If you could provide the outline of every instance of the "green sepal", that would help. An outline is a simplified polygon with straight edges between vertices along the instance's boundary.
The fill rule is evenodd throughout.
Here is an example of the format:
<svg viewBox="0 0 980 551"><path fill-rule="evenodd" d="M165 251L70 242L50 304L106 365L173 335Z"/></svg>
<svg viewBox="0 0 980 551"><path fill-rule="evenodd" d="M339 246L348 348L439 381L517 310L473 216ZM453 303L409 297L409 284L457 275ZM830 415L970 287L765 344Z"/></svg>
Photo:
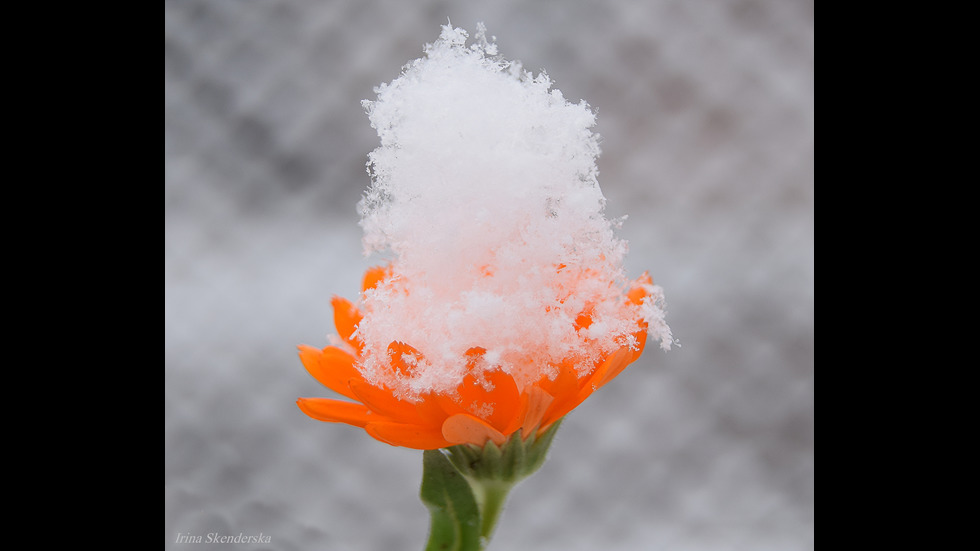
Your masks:
<svg viewBox="0 0 980 551"><path fill-rule="evenodd" d="M423 454L423 475L420 493L421 499L430 512L431 520L428 544L424 551L478 551L482 549L480 512L469 483L440 450L425 450Z"/></svg>
<svg viewBox="0 0 980 551"><path fill-rule="evenodd" d="M449 453L448 458L457 469L471 481L494 481L515 483L534 473L543 465L549 448L561 421L551 425L539 438L534 432L524 441L519 431L514 433L501 447L489 440L482 448L468 443L446 448Z"/></svg>

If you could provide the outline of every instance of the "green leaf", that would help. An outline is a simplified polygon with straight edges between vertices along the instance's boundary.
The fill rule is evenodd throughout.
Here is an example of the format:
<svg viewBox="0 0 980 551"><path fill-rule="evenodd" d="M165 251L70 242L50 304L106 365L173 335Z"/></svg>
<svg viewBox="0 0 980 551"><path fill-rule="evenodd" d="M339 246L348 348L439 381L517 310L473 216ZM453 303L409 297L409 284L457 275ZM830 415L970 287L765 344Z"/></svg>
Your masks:
<svg viewBox="0 0 980 551"><path fill-rule="evenodd" d="M425 551L477 551L481 549L480 531L481 527L480 512L469 483L440 450L425 450L423 456L423 475L420 494L421 499L430 512L431 518L429 540Z"/></svg>

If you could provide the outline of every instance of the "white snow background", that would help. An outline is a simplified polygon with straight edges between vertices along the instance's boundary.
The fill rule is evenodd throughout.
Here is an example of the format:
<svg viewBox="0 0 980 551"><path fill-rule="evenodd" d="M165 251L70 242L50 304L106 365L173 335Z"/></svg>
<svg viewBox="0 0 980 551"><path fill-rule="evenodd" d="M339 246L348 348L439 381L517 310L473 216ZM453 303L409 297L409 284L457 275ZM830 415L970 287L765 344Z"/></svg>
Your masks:
<svg viewBox="0 0 980 551"><path fill-rule="evenodd" d="M383 445L352 426L314 422L295 407L296 397L332 395L305 372L296 355L296 344L326 345L332 329L331 295L355 298L363 271L374 262L363 257L356 205L370 181L364 164L379 140L359 102L374 98L373 87L393 79L449 21L472 32L482 20L504 56L548 75L569 101L586 100L596 113L602 149L598 174L609 218L629 215L618 235L630 243L626 273L635 278L647 269L665 292L668 323L681 346L666 352L649 345L642 358L567 417L543 469L513 490L490 549L553 550L798 550L813 549L813 282L813 4L801 1L745 0L729 2L303 1L182 0L165 2L165 549L199 548L179 537L263 535L269 543L219 545L223 550L421 550L428 530L428 515L418 498L422 452Z"/></svg>

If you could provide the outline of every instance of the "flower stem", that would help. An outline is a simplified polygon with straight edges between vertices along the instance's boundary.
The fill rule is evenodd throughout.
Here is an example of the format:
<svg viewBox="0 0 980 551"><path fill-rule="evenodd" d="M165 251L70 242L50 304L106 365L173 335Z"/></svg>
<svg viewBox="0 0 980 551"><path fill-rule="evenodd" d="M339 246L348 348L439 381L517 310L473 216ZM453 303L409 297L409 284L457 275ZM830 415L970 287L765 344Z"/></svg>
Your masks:
<svg viewBox="0 0 980 551"><path fill-rule="evenodd" d="M470 485L474 492L481 514L481 539L485 546L489 541L506 502L508 494L515 484L507 482L492 480L478 480L470 479Z"/></svg>

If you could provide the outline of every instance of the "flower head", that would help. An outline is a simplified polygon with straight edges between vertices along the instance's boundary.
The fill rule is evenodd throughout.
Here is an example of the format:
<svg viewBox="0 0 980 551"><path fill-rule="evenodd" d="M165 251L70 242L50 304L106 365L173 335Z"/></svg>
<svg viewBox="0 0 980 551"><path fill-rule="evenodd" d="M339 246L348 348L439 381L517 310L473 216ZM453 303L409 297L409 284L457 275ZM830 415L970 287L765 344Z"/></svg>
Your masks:
<svg viewBox="0 0 980 551"><path fill-rule="evenodd" d="M366 253L384 251L392 257L385 267L368 270L359 300L333 299L339 343L325 348L300 347L302 363L318 381L353 401L318 398L299 399L300 409L315 419L357 425L382 442L415 448L432 449L462 443L502 443L519 430L523 437L541 433L639 357L650 334L668 349L672 336L663 320L662 293L647 274L632 282L622 273L627 244L614 236L614 224L603 216L604 199L597 183L598 138L590 129L596 117L584 102L569 104L544 74L533 77L517 63L501 59L480 28L475 45L465 46L467 32L446 26L437 42L426 47L426 56L407 65L399 78L377 88L378 100L364 103L382 144L368 157L372 183L359 206Z"/></svg>
<svg viewBox="0 0 980 551"><path fill-rule="evenodd" d="M634 329L618 347L589 362L587 370L582 368L580 359L572 354L560 362L539 366L537 379L526 379L530 369L520 370L517 378L499 365L490 365L485 348L473 346L460 359L468 368L451 389L442 389L401 396L395 389L403 379L411 380L425 361L423 354L408 343L391 340L383 357L375 359L390 371L385 381L372 382L361 372L366 361L363 341L355 333L364 316L356 305L340 296L333 299L335 326L344 343L319 349L300 345L300 359L310 374L327 387L353 401L324 398L300 398L298 404L301 410L312 418L329 422L340 422L364 428L372 437L393 445L422 449L432 449L465 443L482 446L489 440L501 446L513 433L520 431L523 438L541 434L640 356L647 340L648 324L642 319L637 320ZM662 298L660 290L646 274L635 282L623 299L626 308L639 310ZM384 269L376 268L368 271L364 279L365 295L392 276ZM587 309L575 317L576 332L587 333L592 321Z"/></svg>

